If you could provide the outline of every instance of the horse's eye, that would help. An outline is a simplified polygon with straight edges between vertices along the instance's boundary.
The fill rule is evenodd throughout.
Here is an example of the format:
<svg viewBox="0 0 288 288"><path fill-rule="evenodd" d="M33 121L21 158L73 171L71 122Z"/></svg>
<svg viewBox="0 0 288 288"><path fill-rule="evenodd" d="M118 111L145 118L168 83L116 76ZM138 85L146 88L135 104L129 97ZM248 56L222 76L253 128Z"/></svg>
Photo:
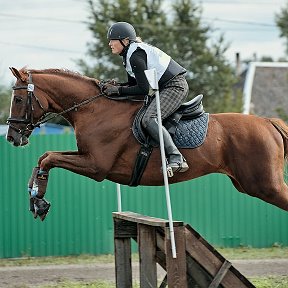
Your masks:
<svg viewBox="0 0 288 288"><path fill-rule="evenodd" d="M14 100L16 104L20 104L23 100L22 97L16 96L18 97L14 97Z"/></svg>

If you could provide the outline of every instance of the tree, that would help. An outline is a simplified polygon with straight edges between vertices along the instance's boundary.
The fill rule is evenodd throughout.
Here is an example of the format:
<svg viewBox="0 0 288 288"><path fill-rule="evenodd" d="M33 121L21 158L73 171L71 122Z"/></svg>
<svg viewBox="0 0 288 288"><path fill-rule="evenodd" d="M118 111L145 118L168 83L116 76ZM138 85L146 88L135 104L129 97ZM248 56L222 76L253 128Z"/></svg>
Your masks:
<svg viewBox="0 0 288 288"><path fill-rule="evenodd" d="M284 107L280 107L276 109L276 111L279 117L280 118L284 121L288 123L288 115L283 108Z"/></svg>
<svg viewBox="0 0 288 288"><path fill-rule="evenodd" d="M161 39L165 39L161 34L161 28L166 25L166 17L164 13L162 16L161 4L161 0L151 1L139 0L135 2L128 0L118 0L114 1L106 0L99 0L95 4L93 0L87 0L90 8L90 14L88 28L92 33L93 41L87 44L88 50L87 54L90 56L91 61L87 62L80 59L78 63L81 69L85 74L96 77L99 79L115 78L116 77L121 81L125 81L126 77L126 73L122 67L122 58L111 54L110 48L108 47L107 32L108 28L115 22L120 21L130 21L135 26L137 30L141 30L141 37L152 44L156 42L156 36L160 35ZM157 31L153 31L154 27Z"/></svg>
<svg viewBox="0 0 288 288"><path fill-rule="evenodd" d="M280 37L285 38L286 40L286 54L288 54L288 2L285 7L281 9L280 13L276 14L275 20L276 18L276 23L280 30Z"/></svg>
<svg viewBox="0 0 288 288"><path fill-rule="evenodd" d="M185 67L189 69L188 77L188 81L192 96L200 93L204 94L204 102L206 109L215 112L231 111L231 101L233 104L232 87L236 80L233 70L225 58L224 54L228 47L224 42L223 35L215 42L208 44L211 40L208 36L212 29L201 24L201 9L189 0L178 0L174 5L174 20L171 27L173 32L173 42L176 47L170 52L173 57Z"/></svg>
<svg viewBox="0 0 288 288"><path fill-rule="evenodd" d="M213 32L210 27L201 23L201 10L199 6L193 4L192 0L178 0L170 6L169 3L162 0L140 0L136 1L126 0L100 0L96 2L92 0L88 0L90 10L90 14L88 27L92 34L93 40L88 45L88 55L92 61L78 60L78 64L83 73L101 79L117 78L121 81L126 81L126 73L122 66L121 57L116 56L111 54L110 49L107 44L107 30L112 23L119 21L126 21L131 23L136 29L137 33L146 42L156 46L169 54L178 62L188 70L187 77L190 89L190 99L200 93L204 94L204 103L206 111L211 112L219 112L230 111L234 104L234 100L232 92L232 87L236 80L233 69L225 58L224 53L228 48L222 36L213 43L209 37L209 33ZM237 110L240 111L241 105L237 104ZM163 2L167 5L163 8ZM169 7L169 14L168 12L167 4Z"/></svg>

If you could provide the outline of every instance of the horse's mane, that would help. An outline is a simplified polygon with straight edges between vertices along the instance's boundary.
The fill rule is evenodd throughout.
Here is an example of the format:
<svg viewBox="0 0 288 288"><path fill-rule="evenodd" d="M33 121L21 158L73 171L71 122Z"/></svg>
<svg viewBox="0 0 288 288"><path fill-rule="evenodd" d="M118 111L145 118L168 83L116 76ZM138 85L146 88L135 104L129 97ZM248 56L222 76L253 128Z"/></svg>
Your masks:
<svg viewBox="0 0 288 288"><path fill-rule="evenodd" d="M61 75L79 79L79 78L87 81L87 80L91 81L92 80L97 83L100 82L96 79L94 79L81 74L79 72L73 71L67 69L61 68L63 69L53 68L44 69L38 70L40 69L29 69L26 67L22 67L19 72L21 73L28 74L28 73L35 74L46 74Z"/></svg>

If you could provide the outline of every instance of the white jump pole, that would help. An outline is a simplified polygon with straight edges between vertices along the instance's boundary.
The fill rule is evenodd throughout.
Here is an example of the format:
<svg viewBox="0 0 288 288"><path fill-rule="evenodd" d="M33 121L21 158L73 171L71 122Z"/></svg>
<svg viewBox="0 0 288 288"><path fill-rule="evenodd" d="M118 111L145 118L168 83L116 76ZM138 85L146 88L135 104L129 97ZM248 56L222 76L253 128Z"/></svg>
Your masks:
<svg viewBox="0 0 288 288"><path fill-rule="evenodd" d="M119 183L116 183L117 195L117 196L118 212L122 212L122 207L121 192L121 188Z"/></svg>
<svg viewBox="0 0 288 288"><path fill-rule="evenodd" d="M160 147L162 167L164 181L166 196L166 200L168 216L169 224L170 236L171 240L172 256L174 258L176 258L176 247L175 242L173 222L171 204L169 186L168 180L166 159L165 154L163 134L162 127L161 111L160 102L159 89L158 85L156 69L154 67L153 69L145 70L145 74L149 83L151 87L155 92L157 108L157 114L159 131Z"/></svg>

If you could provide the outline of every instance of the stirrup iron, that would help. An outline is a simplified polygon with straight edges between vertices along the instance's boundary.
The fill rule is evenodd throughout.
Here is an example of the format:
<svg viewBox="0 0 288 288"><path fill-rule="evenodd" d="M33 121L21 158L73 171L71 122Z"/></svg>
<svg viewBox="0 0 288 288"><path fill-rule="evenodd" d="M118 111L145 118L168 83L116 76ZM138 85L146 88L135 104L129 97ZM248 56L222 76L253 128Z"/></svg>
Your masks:
<svg viewBox="0 0 288 288"><path fill-rule="evenodd" d="M169 178L173 177L174 175L172 167L171 168L168 164L167 166L167 174Z"/></svg>

